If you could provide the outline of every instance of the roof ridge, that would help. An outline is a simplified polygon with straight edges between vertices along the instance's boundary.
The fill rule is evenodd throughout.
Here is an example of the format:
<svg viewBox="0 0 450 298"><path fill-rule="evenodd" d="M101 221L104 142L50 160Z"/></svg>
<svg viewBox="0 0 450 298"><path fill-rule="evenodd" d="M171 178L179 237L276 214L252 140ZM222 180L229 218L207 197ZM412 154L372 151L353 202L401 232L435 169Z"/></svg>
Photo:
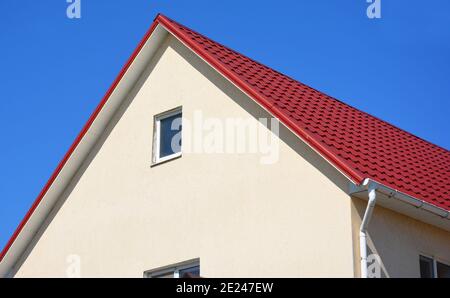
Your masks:
<svg viewBox="0 0 450 298"><path fill-rule="evenodd" d="M222 43L210 38L199 32L190 28L188 29L202 37L211 41L223 47L232 52L260 65L269 69L274 72L291 80L294 82L298 83L307 87L311 88L311 87L299 81L294 78L275 69L265 64L242 53L227 46ZM168 17L163 14L160 14L160 16L165 18L174 23L182 27L187 27ZM321 91L316 91L319 92Z"/></svg>

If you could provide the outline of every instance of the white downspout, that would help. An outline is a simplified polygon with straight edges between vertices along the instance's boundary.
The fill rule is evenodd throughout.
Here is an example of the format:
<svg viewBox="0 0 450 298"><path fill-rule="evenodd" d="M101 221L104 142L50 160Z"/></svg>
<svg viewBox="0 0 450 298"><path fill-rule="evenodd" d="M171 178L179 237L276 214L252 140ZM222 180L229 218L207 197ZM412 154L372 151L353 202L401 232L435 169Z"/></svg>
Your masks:
<svg viewBox="0 0 450 298"><path fill-rule="evenodd" d="M376 202L376 188L371 184L369 184L368 192L369 198L367 207L360 227L360 231L359 235L360 237L360 245L361 267L361 278L368 278L367 257L367 228L369 224Z"/></svg>

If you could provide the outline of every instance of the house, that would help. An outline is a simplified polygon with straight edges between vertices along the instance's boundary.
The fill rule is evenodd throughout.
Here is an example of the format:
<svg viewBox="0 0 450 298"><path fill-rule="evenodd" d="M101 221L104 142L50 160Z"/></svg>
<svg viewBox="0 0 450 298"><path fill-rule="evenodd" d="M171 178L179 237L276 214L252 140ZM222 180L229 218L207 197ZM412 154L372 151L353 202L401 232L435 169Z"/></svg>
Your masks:
<svg viewBox="0 0 450 298"><path fill-rule="evenodd" d="M450 277L450 152L339 101L236 52L162 15L158 16L47 183L0 255L0 276L13 277L168 277L191 276L218 277ZM230 120L236 120L238 128L246 128L241 137L224 137ZM238 148L252 136L264 134L255 144ZM226 141L238 139L231 147Z"/></svg>

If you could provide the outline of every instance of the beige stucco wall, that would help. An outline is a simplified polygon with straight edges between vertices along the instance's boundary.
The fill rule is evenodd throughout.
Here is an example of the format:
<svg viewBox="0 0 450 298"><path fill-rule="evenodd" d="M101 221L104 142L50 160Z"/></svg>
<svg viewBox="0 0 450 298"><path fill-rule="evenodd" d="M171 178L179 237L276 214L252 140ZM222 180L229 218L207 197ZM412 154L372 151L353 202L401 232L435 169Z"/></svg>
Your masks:
<svg viewBox="0 0 450 298"><path fill-rule="evenodd" d="M438 228L393 211L376 205L368 230L369 240L368 239L369 254L374 253L380 256L381 262L381 277L420 277L419 255L423 255L435 258L447 264L450 264L450 232ZM363 217L367 202L357 198L352 198L352 216L354 241L355 263L355 272L358 277L360 273L359 262L360 259L358 238L361 219Z"/></svg>
<svg viewBox="0 0 450 298"><path fill-rule="evenodd" d="M201 110L204 117L267 117L263 110L177 41L170 36L165 42L89 157L18 265L15 277L46 276L65 276L68 266L67 257L71 255L81 256L81 276L112 276L141 277L146 270L194 258L200 258L202 276L210 277L312 277L352 277L354 273L351 218L351 201L343 189L347 187L347 180L286 129L281 127L279 161L271 165L262 165L258 154L185 154L180 158L151 168L153 123L153 115L179 106L183 106L183 117L192 117L194 111ZM189 138L183 130L183 139Z"/></svg>

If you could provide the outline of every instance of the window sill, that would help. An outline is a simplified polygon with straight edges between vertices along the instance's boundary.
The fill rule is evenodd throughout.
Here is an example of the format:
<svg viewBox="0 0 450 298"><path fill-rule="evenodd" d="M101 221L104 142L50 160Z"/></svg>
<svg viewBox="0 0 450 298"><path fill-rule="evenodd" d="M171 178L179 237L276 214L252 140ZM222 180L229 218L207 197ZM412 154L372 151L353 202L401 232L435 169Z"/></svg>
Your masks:
<svg viewBox="0 0 450 298"><path fill-rule="evenodd" d="M152 162L151 167L154 167L165 163L182 157L182 153L180 152L165 157Z"/></svg>

